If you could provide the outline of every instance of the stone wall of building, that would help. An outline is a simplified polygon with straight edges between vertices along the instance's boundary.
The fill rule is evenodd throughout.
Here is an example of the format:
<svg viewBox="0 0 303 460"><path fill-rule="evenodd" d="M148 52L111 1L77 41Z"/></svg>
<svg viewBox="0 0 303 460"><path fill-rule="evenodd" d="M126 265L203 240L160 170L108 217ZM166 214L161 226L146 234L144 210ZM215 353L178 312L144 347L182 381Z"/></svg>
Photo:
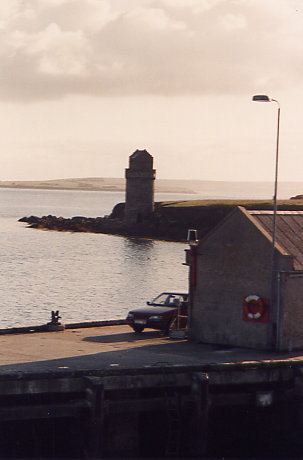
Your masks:
<svg viewBox="0 0 303 460"><path fill-rule="evenodd" d="M289 273L280 273L280 280L278 284L278 290L279 294L278 298L280 315L280 349L284 351L290 351L294 349L303 348L303 311L302 307L303 289L303 272L298 272L296 273L293 272Z"/></svg>
<svg viewBox="0 0 303 460"><path fill-rule="evenodd" d="M197 283L193 291L193 306L191 324L191 335L194 340L203 342L262 349L273 348L275 338L275 312L270 309L269 321L263 322L243 321L243 299L250 295L256 295L262 298L271 298L271 268L272 246L271 242L247 217L243 212L237 210L218 225L214 230L198 247L197 264ZM281 269L288 270L292 269L292 259L277 253L277 264Z"/></svg>

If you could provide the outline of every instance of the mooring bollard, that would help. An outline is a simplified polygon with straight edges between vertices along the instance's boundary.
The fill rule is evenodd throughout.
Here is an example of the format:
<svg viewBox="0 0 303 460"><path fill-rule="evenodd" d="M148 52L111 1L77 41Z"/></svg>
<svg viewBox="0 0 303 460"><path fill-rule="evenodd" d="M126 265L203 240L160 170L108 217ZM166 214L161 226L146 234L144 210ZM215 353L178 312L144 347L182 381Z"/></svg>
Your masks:
<svg viewBox="0 0 303 460"><path fill-rule="evenodd" d="M51 320L48 324L47 322L48 330L51 331L61 331L65 330L65 325L60 322L61 317L59 314L59 310L57 310L51 312Z"/></svg>

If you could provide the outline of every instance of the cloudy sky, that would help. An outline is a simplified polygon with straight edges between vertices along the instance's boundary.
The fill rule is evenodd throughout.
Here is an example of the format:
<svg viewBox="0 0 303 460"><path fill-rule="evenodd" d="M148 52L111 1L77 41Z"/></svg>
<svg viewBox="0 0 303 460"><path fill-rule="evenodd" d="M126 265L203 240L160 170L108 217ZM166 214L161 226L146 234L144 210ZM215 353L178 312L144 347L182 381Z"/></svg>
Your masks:
<svg viewBox="0 0 303 460"><path fill-rule="evenodd" d="M277 116L277 103L252 103L252 94L267 94L280 101L281 111L280 157L280 180L302 181L303 161L303 0L0 0L0 180L32 180L77 177L123 177L129 155L135 150L145 148L154 156L157 177L171 179L229 180L273 180Z"/></svg>

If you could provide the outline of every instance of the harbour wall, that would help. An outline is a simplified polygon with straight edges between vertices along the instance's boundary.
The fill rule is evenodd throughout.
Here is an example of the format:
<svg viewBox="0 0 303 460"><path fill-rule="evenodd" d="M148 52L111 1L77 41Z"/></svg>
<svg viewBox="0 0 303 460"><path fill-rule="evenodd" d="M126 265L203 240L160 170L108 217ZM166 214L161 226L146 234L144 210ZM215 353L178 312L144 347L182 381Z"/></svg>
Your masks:
<svg viewBox="0 0 303 460"><path fill-rule="evenodd" d="M139 338L124 325L106 326L85 329L70 329L60 332L33 332L30 337L18 333L2 336L2 350L5 342L13 363L0 367L0 458L215 458L301 458L303 419L303 357L300 352L281 354L190 343L185 340L170 339L155 331L141 334ZM25 359L21 364L13 359L17 344L23 343L22 355L28 347L29 358L37 347L54 348L54 341L61 346L65 359L54 359L54 351L48 361ZM76 354L79 348L83 349L81 356ZM76 355L71 355L72 345Z"/></svg>
<svg viewBox="0 0 303 460"><path fill-rule="evenodd" d="M0 458L186 458L295 458L302 450L302 366L267 366L247 365L221 366L214 363L202 366L186 366L143 368L116 370L69 371L64 369L49 373L12 373L0 376L0 424L1 428L0 447Z"/></svg>

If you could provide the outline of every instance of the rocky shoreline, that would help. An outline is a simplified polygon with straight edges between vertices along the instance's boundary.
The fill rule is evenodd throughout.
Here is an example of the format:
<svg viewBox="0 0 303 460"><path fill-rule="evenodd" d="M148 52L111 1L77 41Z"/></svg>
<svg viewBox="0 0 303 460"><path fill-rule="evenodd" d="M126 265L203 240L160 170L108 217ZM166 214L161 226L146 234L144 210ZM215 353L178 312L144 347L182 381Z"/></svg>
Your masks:
<svg viewBox="0 0 303 460"><path fill-rule="evenodd" d="M19 218L19 222L27 223L29 228L41 229L43 230L67 232L98 233L115 235L138 238L145 238L179 242L186 242L187 230L179 227L173 223L160 224L156 221L147 222L133 226L126 225L126 223L120 220L103 217L89 218L78 216L70 218L66 218L50 215L40 217L34 216Z"/></svg>
<svg viewBox="0 0 303 460"><path fill-rule="evenodd" d="M78 216L67 218L50 215L39 217L35 216L23 217L19 219L19 222L27 223L29 228L48 230L53 231L97 233L109 234L123 236L142 238L150 238L171 241L186 241L187 230L183 229L183 225L180 226L175 220L166 219L157 213L148 221L134 225L127 224L124 220L124 203L119 203L114 209L110 216L90 218L82 216Z"/></svg>
<svg viewBox="0 0 303 460"><path fill-rule="evenodd" d="M197 229L199 238L202 238L224 218L236 206L241 205L249 209L272 209L272 203L268 202L234 202L230 203L222 202L210 203L206 205L195 205L189 201L187 206L182 205L177 202L160 202L155 204L155 211L153 216L149 220L139 224L131 225L127 224L124 218L124 213L125 203L119 203L114 207L112 212L109 216L90 218L81 216L77 216L69 218L59 217L51 215L39 217L35 216L23 217L18 221L27 223L30 228L69 232L80 232L99 233L117 235L130 237L155 239L169 241L186 242L188 229L192 228ZM303 202L297 203L290 201L279 204L279 210L303 210Z"/></svg>
<svg viewBox="0 0 303 460"><path fill-rule="evenodd" d="M59 231L78 232L84 232L103 233L106 229L106 224L108 223L108 219L104 217L88 218L80 216L76 216L71 218L66 218L50 215L39 217L35 216L23 217L18 221L28 223L30 228L46 229L51 230ZM111 225L113 224L113 221L110 221Z"/></svg>

